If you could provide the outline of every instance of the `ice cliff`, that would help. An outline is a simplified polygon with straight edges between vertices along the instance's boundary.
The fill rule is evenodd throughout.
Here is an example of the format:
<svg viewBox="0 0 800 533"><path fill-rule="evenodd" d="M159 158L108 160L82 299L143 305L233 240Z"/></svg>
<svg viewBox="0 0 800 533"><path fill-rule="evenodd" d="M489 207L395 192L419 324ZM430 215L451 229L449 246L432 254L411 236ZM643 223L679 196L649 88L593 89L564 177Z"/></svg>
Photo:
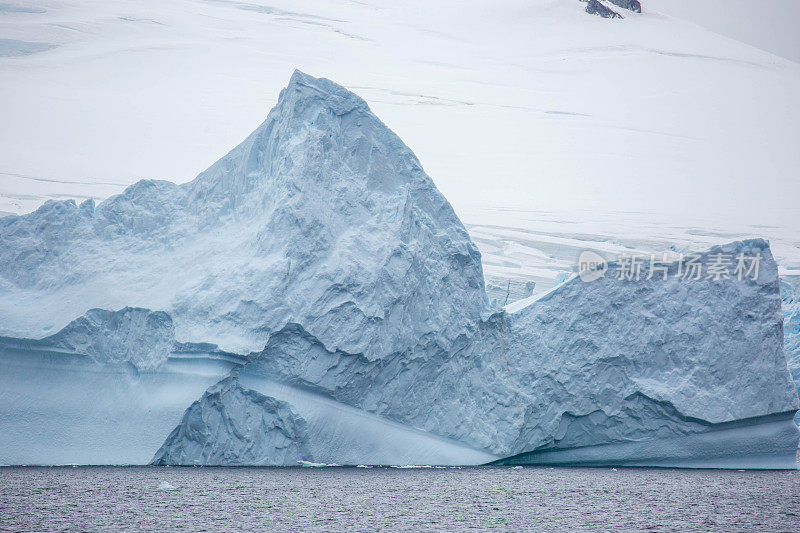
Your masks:
<svg viewBox="0 0 800 533"><path fill-rule="evenodd" d="M143 464L148 462L190 404L208 388L244 362L244 357L222 351L210 343L181 343L174 339L172 321L166 313L137 308L125 308L116 312L93 309L69 323L61 331L41 339L0 337L0 464Z"/></svg>
<svg viewBox="0 0 800 533"><path fill-rule="evenodd" d="M799 433L791 420L799 405L783 351L777 268L764 240L737 242L701 255L706 262L716 254L762 254L759 279L678 280L678 264L669 265L669 280L618 280L614 263L605 277L589 284L574 278L540 298L531 297L504 309L491 307L486 296L479 253L458 218L410 151L354 94L331 82L296 72L264 123L240 145L187 185L145 180L103 203L49 202L32 214L0 218L0 362L6 386L0 392L0 462L144 462L152 458L157 464L289 464L299 459L342 464L477 464L495 461L531 463L792 467ZM38 379L47 383L49 396L27 386Z"/></svg>
<svg viewBox="0 0 800 533"><path fill-rule="evenodd" d="M760 449L766 456L776 450L769 446L783 440L786 461L791 462L788 450L798 434L788 421L799 405L787 368L782 343L782 321L777 268L765 241L751 240L713 248L700 256L703 264L711 264L717 256L760 255L762 268L757 279L683 279L678 275L679 263L669 265L666 280L658 276L637 281L617 279L619 265L612 263L605 277L587 284L576 278L518 312L508 331L514 336L509 361L525 382L546 384L550 392L539 397L529 406L531 418L524 423L516 447L540 443L536 449L543 462L555 461L577 462L577 452L554 453L558 450L581 447L604 441L605 453L611 453L612 442L624 458L637 442L652 440L673 441L681 454L716 457L725 465L723 442L728 439L727 453L735 450L734 437L724 436L733 427L753 426L754 435L762 430L781 433L782 437L765 439L761 444L743 443L740 451ZM713 446L688 435L719 431L719 442ZM635 451L642 455L671 454L675 451ZM538 454L527 454L525 460L535 461Z"/></svg>
<svg viewBox="0 0 800 533"><path fill-rule="evenodd" d="M235 379L227 378L209 389L202 397L188 408L180 424L169 436L152 463L160 465L223 465L242 464L264 466L296 466L301 460L312 461L307 445L306 422L294 413L289 405L241 387Z"/></svg>
<svg viewBox="0 0 800 533"><path fill-rule="evenodd" d="M795 278L789 278L781 281L781 289L782 307L784 315L784 345L788 366L795 383L800 391L800 282ZM795 420L800 424L800 415L798 415Z"/></svg>

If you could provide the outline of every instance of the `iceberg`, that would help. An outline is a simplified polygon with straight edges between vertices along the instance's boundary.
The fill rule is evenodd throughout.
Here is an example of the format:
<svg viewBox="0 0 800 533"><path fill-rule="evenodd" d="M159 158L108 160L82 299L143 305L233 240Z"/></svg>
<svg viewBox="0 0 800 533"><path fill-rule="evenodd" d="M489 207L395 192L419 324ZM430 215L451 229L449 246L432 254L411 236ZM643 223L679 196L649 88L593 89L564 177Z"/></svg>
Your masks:
<svg viewBox="0 0 800 533"><path fill-rule="evenodd" d="M666 266L667 279L626 280L612 262L603 278L587 283L574 276L546 293L500 308L487 298L480 255L458 217L411 152L356 95L332 82L296 72L265 121L247 139L193 181L183 185L146 180L101 203L49 202L31 214L0 218L0 464L90 462L201 465L408 465L535 464L692 466L794 468L799 432L791 420L800 406L784 353L778 269L764 240L739 241L699 254L704 262L717 255L759 254L762 259L758 278L679 279L679 262Z"/></svg>

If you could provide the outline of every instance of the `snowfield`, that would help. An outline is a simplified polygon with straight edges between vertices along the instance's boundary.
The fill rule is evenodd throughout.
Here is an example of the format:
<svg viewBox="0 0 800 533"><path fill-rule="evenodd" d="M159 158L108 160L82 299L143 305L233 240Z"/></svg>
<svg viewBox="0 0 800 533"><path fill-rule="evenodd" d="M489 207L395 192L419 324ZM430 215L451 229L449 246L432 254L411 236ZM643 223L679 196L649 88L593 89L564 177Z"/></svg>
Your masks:
<svg viewBox="0 0 800 533"><path fill-rule="evenodd" d="M800 167L798 144L800 65L662 13L645 1L643 14L628 13L622 21L587 15L579 0L502 0L498 2L350 1L216 1L194 0L121 2L75 0L3 3L30 7L1 11L0 38L55 46L35 53L0 57L0 180L1 212L30 212L48 198L102 199L143 178L188 182L254 130L295 68L336 81L355 91L410 146L459 214L470 206L547 210L660 211L674 224L697 214L726 222L796 227L800 184L792 178Z"/></svg>

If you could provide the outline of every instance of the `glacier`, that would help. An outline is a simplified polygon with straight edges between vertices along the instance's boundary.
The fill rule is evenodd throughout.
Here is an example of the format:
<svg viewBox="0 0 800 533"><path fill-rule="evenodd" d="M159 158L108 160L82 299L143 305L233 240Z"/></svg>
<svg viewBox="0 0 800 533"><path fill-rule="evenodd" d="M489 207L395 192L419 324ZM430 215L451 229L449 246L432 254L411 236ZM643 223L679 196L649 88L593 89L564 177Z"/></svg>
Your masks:
<svg viewBox="0 0 800 533"><path fill-rule="evenodd" d="M104 463L124 464L285 465L300 461L336 464L587 464L794 468L799 431L791 420L800 406L784 353L780 291L776 265L765 240L753 239L712 248L701 255L756 253L763 257L759 279L625 281L616 279L616 262L604 278L587 284L574 277L550 291L500 309L486 295L480 255L461 222L408 147L377 118L362 99L335 83L296 71L265 121L242 143L187 185L145 179L100 204L52 200L31 214L0 218L0 464Z"/></svg>

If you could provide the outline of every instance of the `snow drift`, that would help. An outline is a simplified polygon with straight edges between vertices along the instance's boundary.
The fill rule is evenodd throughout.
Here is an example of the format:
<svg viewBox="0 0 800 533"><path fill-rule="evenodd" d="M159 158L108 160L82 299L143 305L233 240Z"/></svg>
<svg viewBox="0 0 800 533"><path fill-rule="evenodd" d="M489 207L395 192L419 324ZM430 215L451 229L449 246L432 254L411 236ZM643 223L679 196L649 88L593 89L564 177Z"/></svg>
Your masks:
<svg viewBox="0 0 800 533"><path fill-rule="evenodd" d="M88 450L103 449L102 462L140 462L147 447L157 464L289 464L297 460L344 464L477 464L495 461L534 463L792 467L799 434L790 420L799 406L783 352L777 268L764 240L727 244L725 253L760 253L763 258L759 279L623 281L609 275L588 285L574 278L543 298L516 305L513 313L489 306L478 252L458 218L410 151L357 96L332 82L296 72L265 122L240 145L187 185L145 180L103 203L49 202L32 214L0 218L0 361L3 369L0 463L94 462ZM108 432L133 434L145 424L147 430L115 450L107 444ZM61 400L50 406L51 393L32 387L41 377ZM73 360L69 377L59 370Z"/></svg>

